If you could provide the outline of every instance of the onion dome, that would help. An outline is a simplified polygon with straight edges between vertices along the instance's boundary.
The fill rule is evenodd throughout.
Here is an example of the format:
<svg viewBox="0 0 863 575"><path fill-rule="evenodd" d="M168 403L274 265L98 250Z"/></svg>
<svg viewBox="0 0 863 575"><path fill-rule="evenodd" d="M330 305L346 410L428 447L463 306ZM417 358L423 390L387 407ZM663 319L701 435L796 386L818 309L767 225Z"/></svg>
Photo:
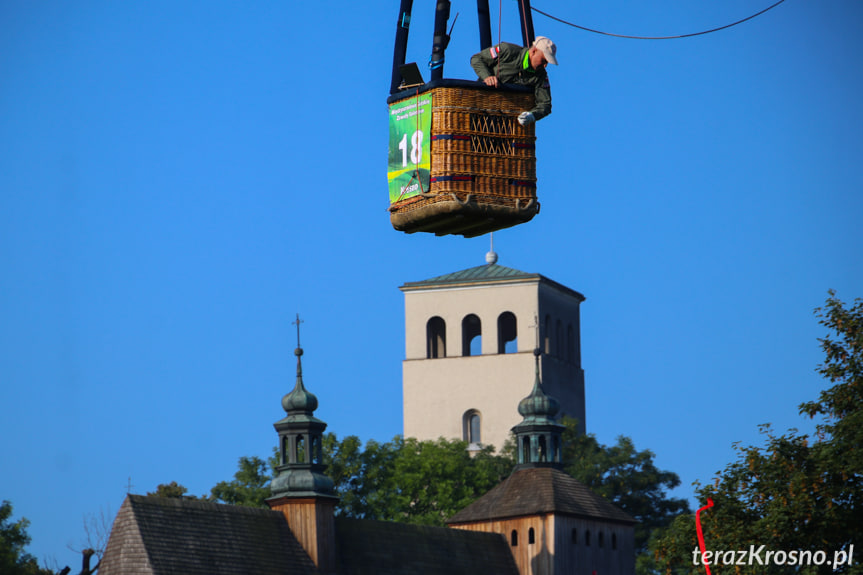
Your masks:
<svg viewBox="0 0 863 575"><path fill-rule="evenodd" d="M526 422L543 422L553 420L560 410L560 405L559 401L552 397L545 394L540 380L539 371L539 357L542 351L538 348L533 351L536 358L536 373L534 386L530 395L521 400L518 406L518 413L523 416Z"/></svg>
<svg viewBox="0 0 863 575"><path fill-rule="evenodd" d="M562 433L565 427L554 420L561 408L557 399L545 394L540 378L539 365L541 349L534 349L536 368L535 382L531 394L519 403L518 410L524 419L512 429L516 437L518 469L533 467L547 467L562 468Z"/></svg>
<svg viewBox="0 0 863 575"><path fill-rule="evenodd" d="M305 389L302 378L301 356L303 355L303 349L298 347L294 350L297 357L297 374L296 383L294 389L282 398L282 408L290 415L300 413L310 415L317 409L318 405L317 397L313 394Z"/></svg>
<svg viewBox="0 0 863 575"><path fill-rule="evenodd" d="M270 484L271 497L268 501L276 501L282 498L321 497L336 498L333 480L324 474L327 467L324 463L323 450L323 435L328 425L312 415L318 406L318 398L306 389L303 382L301 360L303 349L297 346L295 353L297 360L297 377L294 389L282 398L281 405L288 415L274 424L279 437L279 464L275 469L275 475Z"/></svg>

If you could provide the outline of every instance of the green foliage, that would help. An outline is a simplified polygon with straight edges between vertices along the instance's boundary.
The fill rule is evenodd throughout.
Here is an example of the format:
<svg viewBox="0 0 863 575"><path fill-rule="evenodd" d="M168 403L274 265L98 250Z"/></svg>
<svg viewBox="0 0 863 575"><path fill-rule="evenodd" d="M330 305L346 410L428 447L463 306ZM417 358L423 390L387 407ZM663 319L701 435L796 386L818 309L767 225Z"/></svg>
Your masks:
<svg viewBox="0 0 863 575"><path fill-rule="evenodd" d="M192 495L187 495L188 489L175 481L168 484L159 484L154 492L147 492L146 496L153 496L169 498L186 499L196 499L207 500L206 496L199 497Z"/></svg>
<svg viewBox="0 0 863 575"><path fill-rule="evenodd" d="M701 514L705 544L708 549L747 550L753 544L777 551L825 551L831 560L834 552L849 549L850 545L863 541L863 468L861 464L863 401L863 302L859 299L848 309L831 291L825 307L815 311L821 323L837 335L819 340L827 358L817 371L835 385L821 393L818 401L801 404L800 412L811 417L822 414L824 421L818 425L815 439L792 430L782 435L775 435L767 424L761 427L766 439L764 447L736 447L737 459L720 472L712 484L698 487L695 491L701 501L713 500L714 506ZM667 533L652 545L662 572L678 574L702 573L705 567L692 565L692 551L697 545L695 518L690 515L677 519ZM854 565L830 566L747 566L745 573L760 574L799 573L803 575L827 573L860 574L863 570L858 557ZM718 572L730 572L731 568L717 567Z"/></svg>
<svg viewBox="0 0 863 575"><path fill-rule="evenodd" d="M269 483L271 476L268 469L268 464L263 460L255 456L249 457L244 456L239 459L239 468L232 481L219 483L211 489L211 499L230 504L254 507L266 507L265 499L270 496Z"/></svg>
<svg viewBox="0 0 863 575"><path fill-rule="evenodd" d="M837 339L825 338L819 340L826 359L818 368L818 372L834 385L821 393L818 402L806 402L800 406L800 412L809 416L824 415L824 421L818 427L819 437L831 437L830 447L837 455L841 454L844 459L845 471L859 477L863 472L863 387L863 299L856 299L854 305L847 309L831 289L824 308L815 309L821 324L835 332Z"/></svg>
<svg viewBox="0 0 863 575"><path fill-rule="evenodd" d="M637 451L631 437L619 436L615 445L609 446L600 444L593 435L578 434L577 420L565 418L561 422L566 428L563 435L565 471L573 477L625 511L640 522L634 526L638 574L653 572L653 558L648 549L648 542L651 536L655 537L679 515L691 512L685 499L668 497L667 491L680 485L678 474L658 469L653 461L654 455L650 450Z"/></svg>
<svg viewBox="0 0 863 575"><path fill-rule="evenodd" d="M52 575L51 571L39 567L35 558L25 552L25 547L30 543L31 539L26 530L30 522L24 517L15 522L11 521L13 509L12 504L4 499L0 505L0 573L7 575Z"/></svg>
<svg viewBox="0 0 863 575"><path fill-rule="evenodd" d="M431 525L444 525L447 519L492 488L512 471L512 462L509 458L493 455L493 448L487 448L472 455L467 451L467 442L441 439L434 441L419 441L398 436L386 443L370 441L362 451L359 440L351 435L341 442L330 436L325 442L330 465L329 474L334 480L341 499L337 511L345 516Z"/></svg>
<svg viewBox="0 0 863 575"><path fill-rule="evenodd" d="M686 499L669 498L666 491L678 487L681 481L675 473L658 469L653 462L654 454L649 450L637 451L631 437L619 436L615 445L611 446L600 445L593 435L579 434L574 421L564 419L566 430L564 434L564 461L569 462L566 472L631 515L640 522L635 527L635 545L638 552L644 551L651 533L657 528L667 526L678 514L690 512Z"/></svg>
<svg viewBox="0 0 863 575"><path fill-rule="evenodd" d="M333 479L339 498L336 512L344 516L434 525L443 525L446 519L489 490L511 472L513 464L509 458L494 455L491 447L470 456L465 442L443 440L422 442L397 436L390 442L382 443L372 440L363 445L355 435L340 440L331 432L323 437L324 463L328 465L326 474ZM270 496L268 484L278 460L272 457L268 464L256 457L242 457L234 481L218 483L211 491L212 498L226 503L260 507L266 506L265 499Z"/></svg>

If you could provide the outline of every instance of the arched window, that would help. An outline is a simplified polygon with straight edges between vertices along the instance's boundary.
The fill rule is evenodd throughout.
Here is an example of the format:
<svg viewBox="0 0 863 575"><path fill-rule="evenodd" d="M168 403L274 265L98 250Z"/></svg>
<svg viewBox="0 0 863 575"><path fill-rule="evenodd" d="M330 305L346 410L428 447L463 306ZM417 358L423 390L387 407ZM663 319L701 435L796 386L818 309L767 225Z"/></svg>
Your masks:
<svg viewBox="0 0 863 575"><path fill-rule="evenodd" d="M566 359L569 363L576 364L576 354L575 352L576 346L574 328L570 323L567 327L567 350Z"/></svg>
<svg viewBox="0 0 863 575"><path fill-rule="evenodd" d="M586 546L590 546L590 530L586 530L585 533L585 544Z"/></svg>
<svg viewBox="0 0 863 575"><path fill-rule="evenodd" d="M601 530L598 534L598 545L601 549L604 545L604 534Z"/></svg>
<svg viewBox="0 0 863 575"><path fill-rule="evenodd" d="M442 318L435 316L428 320L427 325L427 358L441 358L446 357L446 327L445 322Z"/></svg>
<svg viewBox="0 0 863 575"><path fill-rule="evenodd" d="M501 354L517 352L517 322L514 314L508 311L502 313L498 318L498 353Z"/></svg>
<svg viewBox="0 0 863 575"><path fill-rule="evenodd" d="M539 449L538 458L538 462L547 462L547 451L546 438L544 435L540 435L538 442L538 451Z"/></svg>
<svg viewBox="0 0 863 575"><path fill-rule="evenodd" d="M481 444L481 418L479 412L475 410L468 410L463 417L463 438L470 444Z"/></svg>
<svg viewBox="0 0 863 575"><path fill-rule="evenodd" d="M321 445L319 437L313 436L311 440L311 451L310 455L311 463L316 464L321 463Z"/></svg>
<svg viewBox="0 0 863 575"><path fill-rule="evenodd" d="M280 443L280 464L284 465L288 462L287 456L288 458L288 440L287 436L282 436Z"/></svg>
<svg viewBox="0 0 863 575"><path fill-rule="evenodd" d="M478 316L469 313L462 321L462 356L481 355L482 351L481 340L481 322Z"/></svg>
<svg viewBox="0 0 863 575"><path fill-rule="evenodd" d="M306 453L305 440L303 435L298 435L296 439L295 449L295 453L294 462L299 463L306 463Z"/></svg>
<svg viewBox="0 0 863 575"><path fill-rule="evenodd" d="M615 550L617 549L617 540L616 533L612 533L611 539L612 549Z"/></svg>
<svg viewBox="0 0 863 575"><path fill-rule="evenodd" d="M578 542L578 533L576 528L573 528L571 532L571 540L572 544L577 544Z"/></svg>
<svg viewBox="0 0 863 575"><path fill-rule="evenodd" d="M551 333L552 328L550 314L545 316L543 331L543 341L544 353L547 355L551 355L552 352Z"/></svg>
<svg viewBox="0 0 863 575"><path fill-rule="evenodd" d="M518 534L517 530L513 530L511 533L511 546L515 547L516 546L518 545Z"/></svg>
<svg viewBox="0 0 863 575"><path fill-rule="evenodd" d="M532 460L530 440L529 436L524 436L522 442L519 463L529 463L533 462Z"/></svg>
<svg viewBox="0 0 863 575"><path fill-rule="evenodd" d="M530 527L528 533L528 543L530 544L534 544L535 542L535 531L533 527Z"/></svg>
<svg viewBox="0 0 863 575"><path fill-rule="evenodd" d="M563 359L564 355L564 348L565 342L563 336L563 329L561 320L557 320L556 324L555 345L555 349L554 354L558 359Z"/></svg>

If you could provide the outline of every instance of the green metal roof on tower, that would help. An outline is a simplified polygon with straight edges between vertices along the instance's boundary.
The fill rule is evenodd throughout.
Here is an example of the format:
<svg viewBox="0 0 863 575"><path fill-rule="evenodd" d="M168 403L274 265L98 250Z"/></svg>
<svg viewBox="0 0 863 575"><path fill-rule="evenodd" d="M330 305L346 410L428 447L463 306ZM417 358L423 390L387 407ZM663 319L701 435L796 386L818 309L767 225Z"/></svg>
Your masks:
<svg viewBox="0 0 863 575"><path fill-rule="evenodd" d="M520 278L538 278L540 274L531 274L516 269L495 264L487 264L478 266L417 282L407 282L406 285L460 283L466 281L473 281L502 280Z"/></svg>
<svg viewBox="0 0 863 575"><path fill-rule="evenodd" d="M492 251L486 256L487 264L469 268L419 281L407 282L398 288L403 291L441 287L501 284L517 282L538 282L546 284L575 297L584 302L585 296L576 291L537 273L530 273L497 264L497 254Z"/></svg>
<svg viewBox="0 0 863 575"><path fill-rule="evenodd" d="M298 347L294 352L297 358L297 370L296 383L294 389L283 397L281 402L283 409L287 412L287 417L282 421L321 421L313 416L313 412L317 409L318 405L317 397L305 388L302 377L302 368L300 359L303 354L303 350Z"/></svg>

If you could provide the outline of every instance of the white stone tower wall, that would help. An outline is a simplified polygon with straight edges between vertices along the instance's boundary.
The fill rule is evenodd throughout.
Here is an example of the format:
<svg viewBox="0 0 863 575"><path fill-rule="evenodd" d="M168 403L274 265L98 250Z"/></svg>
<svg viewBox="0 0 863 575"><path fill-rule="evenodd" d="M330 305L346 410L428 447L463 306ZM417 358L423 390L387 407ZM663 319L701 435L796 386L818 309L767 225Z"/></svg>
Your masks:
<svg viewBox="0 0 863 575"><path fill-rule="evenodd" d="M535 275L528 279L454 286L433 286L405 290L405 334L406 358L403 363L404 435L422 440L439 438L463 439L465 413L474 409L481 417L482 444L493 445L499 450L509 436L511 428L521 420L517 410L518 402L530 393L535 373L533 350L536 346L535 316L542 322L546 314L574 330L576 354L580 348L577 338L580 331L578 309L581 297ZM584 431L584 376L579 363L544 353L541 363L542 378L547 391L559 400L564 412L580 419ZM470 313L480 317L482 329L482 356L462 357L462 319ZM507 310L516 316L517 353L498 354L498 316ZM446 357L427 359L427 322L436 315L446 323Z"/></svg>

